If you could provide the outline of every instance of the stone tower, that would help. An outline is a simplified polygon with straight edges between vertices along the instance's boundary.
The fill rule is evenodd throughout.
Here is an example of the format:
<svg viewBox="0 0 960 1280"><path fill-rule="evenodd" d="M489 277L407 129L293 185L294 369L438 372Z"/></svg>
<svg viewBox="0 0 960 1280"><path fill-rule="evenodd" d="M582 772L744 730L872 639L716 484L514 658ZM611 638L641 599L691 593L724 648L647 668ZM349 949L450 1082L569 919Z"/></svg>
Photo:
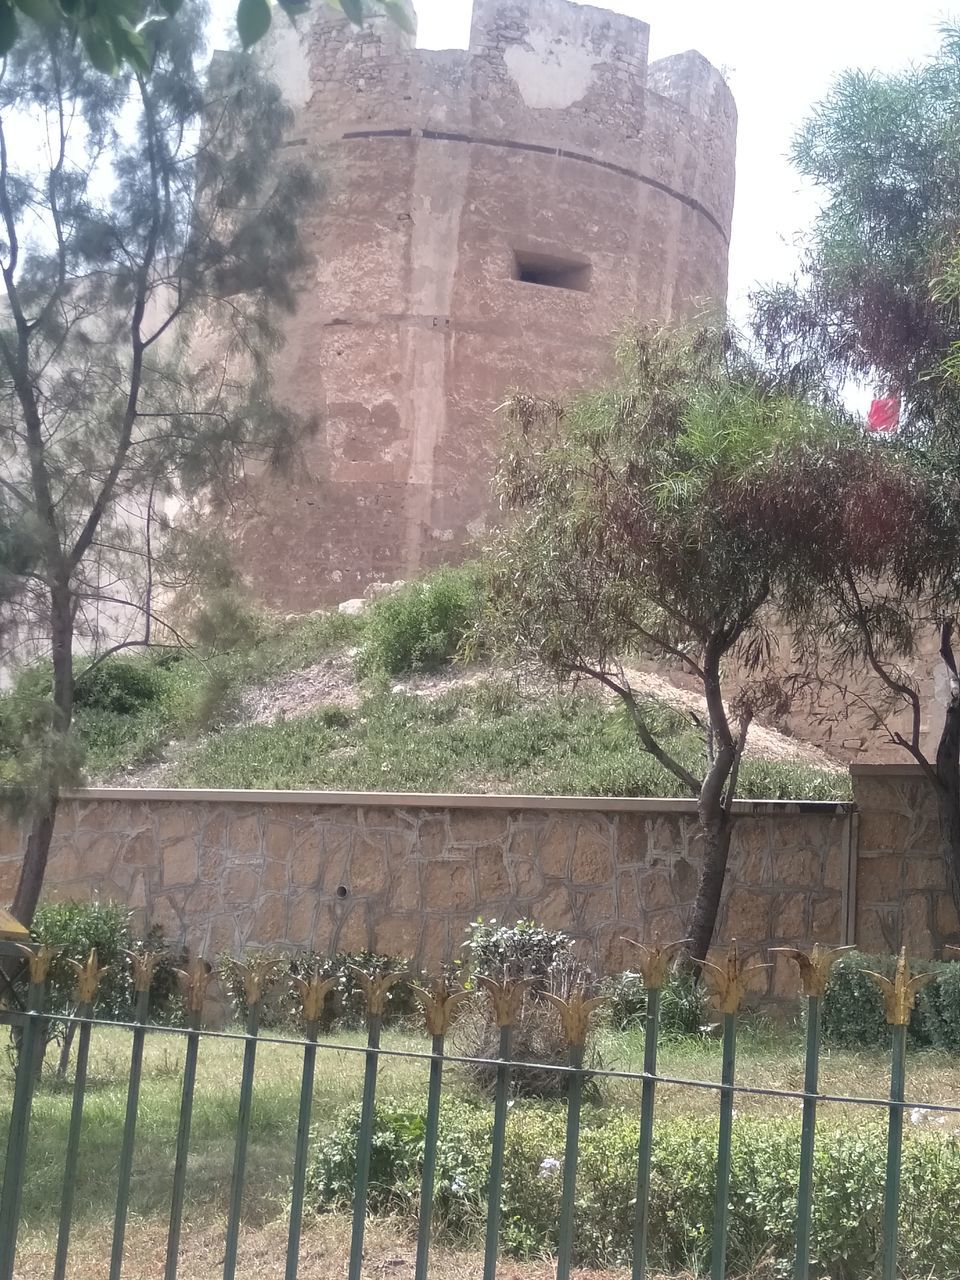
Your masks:
<svg viewBox="0 0 960 1280"><path fill-rule="evenodd" d="M321 426L286 480L248 477L249 506L234 525L244 566L259 596L275 607L298 612L361 593L369 581L403 578L464 554L491 514L490 480L498 446L497 408L512 388L556 394L589 384L611 366L614 334L629 320L671 319L700 301L724 299L734 182L736 109L718 71L693 51L648 63L648 26L641 21L564 0L476 0L467 51L419 51L396 26L378 18L359 31L322 3L310 27L279 29L266 53L297 117L288 145L305 148L326 188L304 231L314 259L279 364L279 388L295 407L317 413Z"/></svg>

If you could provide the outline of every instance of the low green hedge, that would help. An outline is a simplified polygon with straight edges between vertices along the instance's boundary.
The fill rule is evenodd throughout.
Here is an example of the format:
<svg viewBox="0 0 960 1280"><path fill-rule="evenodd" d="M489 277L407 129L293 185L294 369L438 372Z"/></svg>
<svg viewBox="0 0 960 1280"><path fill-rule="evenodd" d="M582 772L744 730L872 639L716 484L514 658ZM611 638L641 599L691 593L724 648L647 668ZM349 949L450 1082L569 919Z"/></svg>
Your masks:
<svg viewBox="0 0 960 1280"><path fill-rule="evenodd" d="M870 970L889 976L893 975L896 962L895 957L865 955L858 952L850 952L838 959L833 969L823 1002L822 1025L824 1042L835 1047L856 1049L889 1046L890 1031L885 1019L883 998L878 985L865 971ZM960 962L917 961L912 963L914 972L931 971L937 976L920 993L909 1028L911 1046L960 1052Z"/></svg>
<svg viewBox="0 0 960 1280"><path fill-rule="evenodd" d="M875 1273L881 1242L886 1133L883 1120L865 1117L856 1123L820 1125L816 1156L814 1222L814 1275L835 1280L860 1280ZM792 1258L799 1151L799 1122L741 1115L734 1129L728 1266L730 1274L743 1274L764 1262L787 1275ZM715 1181L716 1120L662 1117L656 1125L650 1203L650 1266L656 1270L701 1272L708 1267ZM575 1232L577 1258L586 1266L628 1265L631 1256L638 1131L636 1118L622 1113L596 1113L585 1120L581 1139ZM502 1246L516 1256L539 1256L556 1248L565 1121L563 1110L515 1104L508 1123L502 1206ZM960 1185L960 1141L954 1133L908 1132L903 1157L900 1276L916 1280L960 1274L960 1234L955 1230L957 1190ZM477 1241L482 1234L487 1190L491 1121L490 1110L450 1100L442 1110L434 1229L449 1241ZM370 1180L370 1212L415 1216L425 1128L423 1112L383 1105L375 1117ZM341 1117L332 1134L318 1139L308 1187L317 1210L348 1209L353 1201L358 1116L356 1110Z"/></svg>

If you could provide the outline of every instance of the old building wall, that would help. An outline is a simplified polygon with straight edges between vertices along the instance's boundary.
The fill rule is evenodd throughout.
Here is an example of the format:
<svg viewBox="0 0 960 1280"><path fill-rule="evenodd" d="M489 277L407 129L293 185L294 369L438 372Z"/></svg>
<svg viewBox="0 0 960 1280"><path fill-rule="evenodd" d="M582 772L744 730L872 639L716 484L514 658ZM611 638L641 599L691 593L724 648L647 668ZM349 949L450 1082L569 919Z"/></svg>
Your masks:
<svg viewBox="0 0 960 1280"><path fill-rule="evenodd" d="M720 74L695 52L648 64L646 23L565 0L476 0L468 51L418 51L397 27L378 19L359 31L324 5L301 39L282 29L266 54L296 111L289 146L304 150L326 187L304 230L314 256L277 367L280 387L295 407L320 415L320 430L284 479L249 476L246 503L234 523L240 561L258 593L272 606L299 611L358 594L370 580L400 578L461 555L486 524L500 426L495 411L513 387L550 395L585 386L612 367L614 334L628 321L673 318L705 299L724 299L733 193L736 112Z"/></svg>

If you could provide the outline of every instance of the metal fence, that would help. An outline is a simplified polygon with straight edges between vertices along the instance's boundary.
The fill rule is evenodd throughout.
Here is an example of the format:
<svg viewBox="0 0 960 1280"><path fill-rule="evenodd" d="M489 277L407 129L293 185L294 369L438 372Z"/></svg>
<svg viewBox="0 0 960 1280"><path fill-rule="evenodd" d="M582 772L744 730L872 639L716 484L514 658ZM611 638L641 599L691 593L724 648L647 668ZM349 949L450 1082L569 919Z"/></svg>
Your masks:
<svg viewBox="0 0 960 1280"><path fill-rule="evenodd" d="M887 1098L856 1098L820 1093L820 1005L836 950L788 951L798 966L807 1011L803 1091L768 1089L736 1082L737 1019L750 971L733 945L723 964L705 966L722 1020L722 1065L720 1081L686 1080L657 1073L660 997L668 976L672 948L641 948L640 968L647 991L643 1070L637 1073L583 1067L590 1018L602 1001L579 991L542 997L554 1004L570 1051L567 1064L554 1066L511 1061L512 1042L527 983L477 979L499 1031L499 1057L488 1061L495 1074L488 1202L486 1207L483 1278L495 1280L499 1259L501 1198L511 1079L517 1072L553 1070L567 1074L566 1129L556 1263L557 1280L568 1280L574 1252L581 1105L586 1078L599 1075L639 1081L640 1105L634 1210L632 1277L646 1277L653 1140L658 1084L679 1085L720 1094L711 1262L711 1280L725 1277L735 1103L737 1093L794 1099L802 1106L802 1118L793 1274L797 1280L809 1280L817 1112L820 1102L856 1103L886 1110L887 1150L883 1219L882 1277L895 1280L904 1110L908 1106L960 1113L960 1107L905 1102L906 1031L918 990L932 975L911 975L905 952L901 952L893 979L872 975L883 990L891 1038L890 1089ZM145 1036L155 1031L184 1038L185 1051L163 1280L175 1280L178 1270L200 1040L209 1036L243 1042L243 1058L224 1247L223 1278L233 1280L237 1267L256 1060L262 1043L299 1044L302 1054L298 1121L293 1155L285 1278L298 1277L318 1052L346 1050L318 1040L324 1001L337 980L319 973L296 981L306 1034L298 1041L259 1032L266 971L254 965L243 970L247 1015L245 1033L202 1030L200 1020L211 968L198 960L185 977L186 1025L154 1028L146 1019L154 956L134 956L136 1011L132 1024L99 1020L93 1015L100 972L94 952L78 975L76 1023L76 1058L53 1278L64 1280L68 1258L91 1038L94 1028L120 1026L130 1031L129 1078L120 1152L109 1278L121 1280L143 1070ZM472 995L438 980L430 989L415 987L432 1044L421 1053L383 1048L381 1035L388 992L404 974L355 972L366 1003L367 1044L351 1050L365 1057L348 1275L350 1280L361 1277L379 1064L385 1056L421 1060L429 1066L415 1269L416 1280L428 1275L444 1065L470 1061L446 1051L447 1037L457 1006ZM44 1013L46 981L54 951L42 947L29 955L29 991L25 1011L3 1015L20 1038L0 1205L0 1280L13 1280L38 1059L49 1014Z"/></svg>

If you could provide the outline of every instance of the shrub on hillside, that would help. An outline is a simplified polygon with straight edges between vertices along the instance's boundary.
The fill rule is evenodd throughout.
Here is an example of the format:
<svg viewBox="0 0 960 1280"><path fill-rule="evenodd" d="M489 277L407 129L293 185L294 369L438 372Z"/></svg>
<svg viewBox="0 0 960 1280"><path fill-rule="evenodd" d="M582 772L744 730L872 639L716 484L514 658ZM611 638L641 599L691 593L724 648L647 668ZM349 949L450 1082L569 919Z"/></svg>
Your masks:
<svg viewBox="0 0 960 1280"><path fill-rule="evenodd" d="M77 677L74 704L79 709L95 710L123 716L136 715L144 708L157 702L162 695L162 684L152 659L134 659L112 658L80 672Z"/></svg>
<svg viewBox="0 0 960 1280"><path fill-rule="evenodd" d="M411 584L377 602L370 610L365 629L365 637L358 656L358 669L361 675L379 675L394 676L438 667L455 656L475 621L478 611L478 578L474 569L465 568L444 568L426 580Z"/></svg>
<svg viewBox="0 0 960 1280"><path fill-rule="evenodd" d="M819 1128L816 1160L812 1274L838 1280L855 1280L873 1274L881 1241L886 1129L881 1119L864 1118L856 1123ZM792 1263L799 1152L799 1123L794 1119L742 1115L736 1122L733 1145L728 1266L730 1274L752 1273L761 1257L784 1274ZM673 1117L655 1128L650 1206L650 1267L668 1274L708 1271L715 1189L716 1123L712 1118ZM637 1123L635 1115L603 1113L594 1123L588 1113L581 1133L575 1237L576 1258L585 1266L630 1265L636 1171ZM505 1249L518 1256L541 1256L557 1247L564 1131L563 1112L521 1105L512 1111L508 1125L502 1200L502 1239ZM954 1229L956 1186L960 1184L960 1143L956 1136L929 1132L908 1132L904 1154L900 1242L901 1275L912 1278L958 1274L960 1267L960 1239ZM442 1237L460 1242L481 1239L488 1186L491 1109L448 1099L441 1114L434 1222ZM375 1116L369 1204L373 1214L412 1214L418 1198L425 1125L423 1111L382 1105ZM317 1141L308 1187L318 1210L348 1209L353 1201L358 1115L354 1109Z"/></svg>

